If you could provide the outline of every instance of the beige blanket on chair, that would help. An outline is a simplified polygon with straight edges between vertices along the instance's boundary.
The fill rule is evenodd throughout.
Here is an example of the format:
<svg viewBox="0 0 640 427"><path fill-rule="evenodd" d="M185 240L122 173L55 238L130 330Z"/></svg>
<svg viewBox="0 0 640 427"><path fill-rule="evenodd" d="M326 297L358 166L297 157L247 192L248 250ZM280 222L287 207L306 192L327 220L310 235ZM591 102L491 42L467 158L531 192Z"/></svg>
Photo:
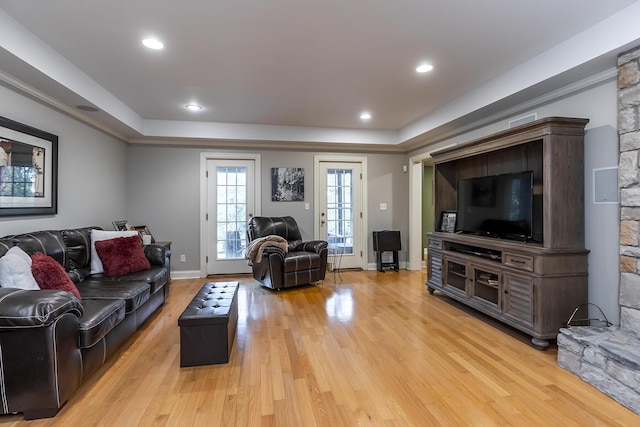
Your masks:
<svg viewBox="0 0 640 427"><path fill-rule="evenodd" d="M265 248L270 247L276 247L286 252L288 251L288 244L287 240L280 236L274 235L271 235L259 238L252 241L248 244L245 257L248 261L248 265L253 265L253 263L259 262L262 258Z"/></svg>

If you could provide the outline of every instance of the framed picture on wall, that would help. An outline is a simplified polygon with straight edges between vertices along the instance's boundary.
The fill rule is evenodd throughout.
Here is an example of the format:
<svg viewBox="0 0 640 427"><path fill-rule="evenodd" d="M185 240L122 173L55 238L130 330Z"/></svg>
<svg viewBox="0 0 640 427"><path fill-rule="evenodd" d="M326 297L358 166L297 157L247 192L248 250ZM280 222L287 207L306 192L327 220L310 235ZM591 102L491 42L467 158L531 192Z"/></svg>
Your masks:
<svg viewBox="0 0 640 427"><path fill-rule="evenodd" d="M49 133L0 116L0 216L45 215L57 214L57 190L58 178L57 174L58 158L58 136Z"/></svg>
<svg viewBox="0 0 640 427"><path fill-rule="evenodd" d="M272 201L304 201L304 168L271 168L272 184Z"/></svg>

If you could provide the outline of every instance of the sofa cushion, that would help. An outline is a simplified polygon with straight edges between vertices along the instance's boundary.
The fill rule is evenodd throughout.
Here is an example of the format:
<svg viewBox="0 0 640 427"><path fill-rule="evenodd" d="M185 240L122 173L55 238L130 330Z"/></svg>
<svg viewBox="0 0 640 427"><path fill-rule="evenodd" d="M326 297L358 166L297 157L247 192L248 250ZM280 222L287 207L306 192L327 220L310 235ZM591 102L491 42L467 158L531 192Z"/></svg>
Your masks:
<svg viewBox="0 0 640 427"><path fill-rule="evenodd" d="M150 269L150 264L145 255L140 242L139 236L132 236L130 237L123 237L100 241L95 241L95 247L103 265L105 276L119 276L144 270Z"/></svg>
<svg viewBox="0 0 640 427"><path fill-rule="evenodd" d="M114 277L97 275L95 278L103 282L137 281L147 282L151 287L151 295L168 283L168 270L163 267L153 266L149 269Z"/></svg>
<svg viewBox="0 0 640 427"><path fill-rule="evenodd" d="M129 231L111 231L99 230L95 229L91 231L91 267L90 274L100 274L104 272L103 266L101 261L96 251L95 242L98 241L116 238L120 237L124 237L139 236L138 232L133 230Z"/></svg>
<svg viewBox="0 0 640 427"><path fill-rule="evenodd" d="M51 257L59 263L63 268L67 269L67 263L68 263L66 247L62 237L59 231L51 230L47 231L39 231L31 233L22 234L13 236L14 244L24 250L27 254L32 255L36 252L40 252Z"/></svg>
<svg viewBox="0 0 640 427"><path fill-rule="evenodd" d="M14 246L9 249L5 255L0 258L0 287L15 288L27 290L41 290L32 273L31 267L32 261L28 254L18 247Z"/></svg>
<svg viewBox="0 0 640 427"><path fill-rule="evenodd" d="M78 284L78 289L83 299L100 300L112 300L123 299L126 304L126 312L130 313L134 311L148 300L150 295L150 285L144 282L126 281L113 281L109 282L103 281L97 278L89 278Z"/></svg>
<svg viewBox="0 0 640 427"><path fill-rule="evenodd" d="M67 250L68 257L68 265L66 268L72 278L76 283L83 279L89 273L91 257L91 230L99 228L94 226L74 229L67 229L60 231Z"/></svg>
<svg viewBox="0 0 640 427"><path fill-rule="evenodd" d="M87 348L93 346L98 342L109 332L125 318L125 301L121 299L105 300L93 300L85 299L82 303L84 313L79 320L79 343L81 348Z"/></svg>
<svg viewBox="0 0 640 427"><path fill-rule="evenodd" d="M13 237L11 236L6 236L2 238L0 238L0 257L4 255L12 246L13 248Z"/></svg>
<svg viewBox="0 0 640 427"><path fill-rule="evenodd" d="M76 287L63 267L54 259L37 251L32 256L32 272L35 279L41 289L54 289L66 291L71 293L80 299L81 297Z"/></svg>

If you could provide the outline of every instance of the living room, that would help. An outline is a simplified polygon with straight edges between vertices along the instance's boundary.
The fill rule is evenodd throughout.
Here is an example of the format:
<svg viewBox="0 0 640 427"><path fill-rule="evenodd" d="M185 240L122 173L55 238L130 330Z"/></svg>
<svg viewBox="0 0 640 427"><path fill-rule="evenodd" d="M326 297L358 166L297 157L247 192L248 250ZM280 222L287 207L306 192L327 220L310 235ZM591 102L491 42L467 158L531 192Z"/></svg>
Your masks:
<svg viewBox="0 0 640 427"><path fill-rule="evenodd" d="M264 141L243 141L156 136L125 141L103 130L100 124L77 117L59 104L36 98L27 88L9 82L12 69L2 69L6 75L0 88L0 115L57 135L60 141L58 171L58 213L52 216L4 217L0 219L0 236L41 230L96 225L110 229L113 220L127 219L131 224L147 224L157 240L172 241L172 277L186 281L203 276L201 234L202 209L201 190L201 153L232 153L260 155L263 189L261 196L261 215L287 215L297 218L305 238L312 238L315 222L313 181L314 157L320 155L365 158L367 163L367 237L375 230L391 229L400 231L402 238L401 260L405 268L410 264L409 246L420 236L420 256L425 243L423 230L416 231L411 221L413 196L409 191L416 165L429 162L430 153L441 148L470 141L508 128L510 121L534 115L538 118L556 116L589 118L585 136L585 246L589 251L589 301L600 306L611 322L620 324L619 293L619 204L592 204L594 188L593 171L618 166L617 74L615 60L602 72L582 75L559 88L545 92L542 84L519 94L521 101L494 114L478 107L475 117L458 126L454 119L449 129L418 143L411 142L402 147L368 144L361 148L354 143L345 148L333 143L324 146L320 143L306 145L298 142L269 145ZM312 209L305 209L305 203L272 202L268 186L271 167L298 167L307 170L305 202L310 203ZM364 267L370 270L376 261L371 242L368 238ZM412 141L412 128L406 128L399 134L405 134L404 141ZM411 276L413 281L424 282L424 276ZM626 42L615 48L634 48ZM627 19L638 5L627 10ZM472 98L459 100L462 105Z"/></svg>

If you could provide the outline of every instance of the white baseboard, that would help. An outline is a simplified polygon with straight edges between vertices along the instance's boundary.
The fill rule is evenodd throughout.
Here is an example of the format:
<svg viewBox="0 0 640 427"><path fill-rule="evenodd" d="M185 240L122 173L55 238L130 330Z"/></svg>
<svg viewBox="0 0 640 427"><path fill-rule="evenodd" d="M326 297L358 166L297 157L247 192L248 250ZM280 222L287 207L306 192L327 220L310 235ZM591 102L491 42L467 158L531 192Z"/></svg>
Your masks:
<svg viewBox="0 0 640 427"><path fill-rule="evenodd" d="M194 270L192 271L171 271L171 278L174 279L189 279L200 278L200 270Z"/></svg>

